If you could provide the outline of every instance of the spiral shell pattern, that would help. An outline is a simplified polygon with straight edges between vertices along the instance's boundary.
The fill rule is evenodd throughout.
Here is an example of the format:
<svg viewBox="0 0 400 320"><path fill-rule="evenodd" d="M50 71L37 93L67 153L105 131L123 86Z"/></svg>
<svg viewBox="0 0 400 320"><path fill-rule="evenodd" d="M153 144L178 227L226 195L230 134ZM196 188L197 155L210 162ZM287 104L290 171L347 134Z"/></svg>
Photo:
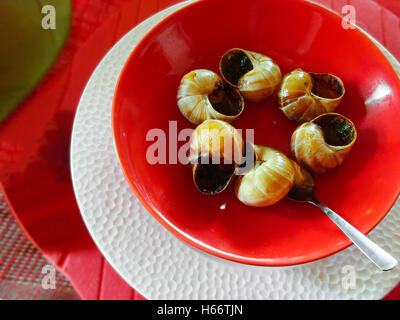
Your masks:
<svg viewBox="0 0 400 320"><path fill-rule="evenodd" d="M348 119L338 114L332 113L324 114L316 118L312 122L307 122L298 127L294 132L291 139L291 150L297 161L301 165L308 168L316 173L323 173L340 165L348 155L356 140L357 135L354 124ZM342 145L333 145L328 143L326 133L324 132L324 128L319 125L318 122L323 117L336 117L343 120L347 125L351 127L352 135L347 142Z"/></svg>
<svg viewBox="0 0 400 320"><path fill-rule="evenodd" d="M244 147L242 138L239 132L230 124L220 120L207 120L195 128L191 138L190 149L190 157L189 159L192 163L200 157L212 157L215 159L223 159L226 161L231 161L239 165L243 156Z"/></svg>
<svg viewBox="0 0 400 320"><path fill-rule="evenodd" d="M344 85L340 78L330 74L318 74L305 72L301 69L297 69L284 76L278 94L278 99L280 108L289 119L302 123L310 120L324 113L332 112L340 103L345 93Z"/></svg>
<svg viewBox="0 0 400 320"><path fill-rule="evenodd" d="M293 185L295 172L291 161L285 155L278 151L268 147L255 145L254 149L256 157L256 163L253 169L238 179L235 186L235 192L238 199L246 205L256 207L263 207L275 204L287 195Z"/></svg>
<svg viewBox="0 0 400 320"><path fill-rule="evenodd" d="M225 81L231 85L237 87L245 99L254 102L259 102L272 95L281 82L282 75L279 66L270 58L262 54L237 48L233 48L224 54L220 62L220 71Z"/></svg>
<svg viewBox="0 0 400 320"><path fill-rule="evenodd" d="M179 86L177 96L177 101L179 109L184 116L191 122L196 125L200 124L207 119L216 119L231 122L242 113L244 106L244 102L243 98L237 89L227 86L217 74L209 70L199 69L190 72L183 77Z"/></svg>

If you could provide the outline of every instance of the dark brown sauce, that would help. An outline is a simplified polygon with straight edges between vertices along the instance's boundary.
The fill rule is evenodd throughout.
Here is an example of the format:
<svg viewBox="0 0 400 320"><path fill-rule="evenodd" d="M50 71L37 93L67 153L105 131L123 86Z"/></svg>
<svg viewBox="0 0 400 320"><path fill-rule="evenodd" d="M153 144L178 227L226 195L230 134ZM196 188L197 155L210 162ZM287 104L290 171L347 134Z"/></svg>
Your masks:
<svg viewBox="0 0 400 320"><path fill-rule="evenodd" d="M208 96L210 102L215 110L222 114L229 116L233 116L237 115L242 111L243 107L243 102L242 97L238 91L228 85L218 84L216 89Z"/></svg>
<svg viewBox="0 0 400 320"><path fill-rule="evenodd" d="M235 164L224 164L222 160L220 164L211 164L213 163L206 164L207 160L212 160L210 159L200 159L196 169L194 177L196 185L201 192L208 194L216 194L222 192L226 188L233 176L235 172Z"/></svg>
<svg viewBox="0 0 400 320"><path fill-rule="evenodd" d="M353 126L349 121L344 118L340 117L336 115L327 115L320 118L313 122L320 127L323 132L325 140L329 145L336 146L342 146L350 144L354 140L355 130Z"/></svg>
<svg viewBox="0 0 400 320"><path fill-rule="evenodd" d="M242 51L238 50L234 50L225 56L222 61L221 66L221 71L226 79L232 84L237 85L241 77L245 74L250 71L254 68L252 63L246 54Z"/></svg>
<svg viewBox="0 0 400 320"><path fill-rule="evenodd" d="M313 84L312 93L320 97L330 99L335 99L341 96L343 92L343 88L339 81L327 74L320 74L316 75L311 73Z"/></svg>

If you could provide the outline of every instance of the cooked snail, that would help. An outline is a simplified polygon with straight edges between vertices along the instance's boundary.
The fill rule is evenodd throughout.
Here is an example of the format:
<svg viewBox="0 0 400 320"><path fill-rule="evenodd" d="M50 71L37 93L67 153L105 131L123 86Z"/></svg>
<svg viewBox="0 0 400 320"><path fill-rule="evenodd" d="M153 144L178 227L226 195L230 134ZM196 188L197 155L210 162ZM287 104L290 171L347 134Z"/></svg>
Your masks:
<svg viewBox="0 0 400 320"><path fill-rule="evenodd" d="M235 185L235 192L238 199L245 204L249 206L260 207L269 206L274 204L286 196L292 187L295 173L292 163L285 155L278 151L269 147L254 145L255 161L254 167L247 173L239 177Z"/></svg>
<svg viewBox="0 0 400 320"><path fill-rule="evenodd" d="M345 93L345 89L341 79L333 75L325 73L310 73L306 72L301 69L297 69L284 76L278 93L278 97L280 108L290 120L294 120L300 123L308 121L324 113L332 112L340 103Z"/></svg>
<svg viewBox="0 0 400 320"><path fill-rule="evenodd" d="M191 138L189 159L192 164L193 179L196 186L199 191L206 194L216 194L224 191L234 177L242 160L244 149L243 141L239 132L232 126L226 122L218 120L207 120L195 128Z"/></svg>
<svg viewBox="0 0 400 320"><path fill-rule="evenodd" d="M322 173L328 170L336 167L342 163L349 153L355 142L357 137L356 129L353 123L345 117L336 113L328 113L317 117L311 121L303 124L296 129L291 138L291 149L299 164L312 170L317 173Z"/></svg>
<svg viewBox="0 0 400 320"><path fill-rule="evenodd" d="M224 54L220 62L220 71L226 82L239 89L244 98L250 101L257 102L263 100L272 94L278 86L281 80L281 72L279 66L270 58L261 54L244 50L242 49L236 48L230 50Z"/></svg>
<svg viewBox="0 0 400 320"><path fill-rule="evenodd" d="M208 70L200 69L188 73L182 78L177 95L178 106L183 115L191 122L197 125L208 119L217 119L232 122L235 118L241 114L244 108L244 102L243 98L238 90L224 83L222 79L215 73Z"/></svg>

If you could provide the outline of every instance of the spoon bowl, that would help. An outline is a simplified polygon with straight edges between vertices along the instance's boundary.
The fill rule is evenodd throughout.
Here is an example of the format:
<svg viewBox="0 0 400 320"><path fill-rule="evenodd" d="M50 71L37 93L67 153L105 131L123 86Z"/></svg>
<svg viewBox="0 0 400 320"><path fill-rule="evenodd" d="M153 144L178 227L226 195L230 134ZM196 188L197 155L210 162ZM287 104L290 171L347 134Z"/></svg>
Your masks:
<svg viewBox="0 0 400 320"><path fill-rule="evenodd" d="M396 259L373 242L366 236L354 227L332 210L315 198L315 184L311 175L303 168L297 165L297 163L293 162L295 170L295 179L294 184L287 196L288 198L298 202L303 202L312 204L322 210L341 230L363 253L383 271L388 271L394 269L398 263Z"/></svg>

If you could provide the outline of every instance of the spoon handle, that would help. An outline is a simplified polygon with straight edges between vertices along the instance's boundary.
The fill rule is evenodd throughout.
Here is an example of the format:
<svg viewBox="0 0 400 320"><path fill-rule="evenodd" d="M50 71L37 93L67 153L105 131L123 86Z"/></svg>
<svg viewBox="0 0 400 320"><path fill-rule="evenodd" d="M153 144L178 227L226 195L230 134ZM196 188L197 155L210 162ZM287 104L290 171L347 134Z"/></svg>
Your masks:
<svg viewBox="0 0 400 320"><path fill-rule="evenodd" d="M311 203L321 209L348 237L363 253L383 271L387 271L395 268L397 264L397 260L392 256L373 242L366 236L355 228L340 216L325 205L320 202L316 200L312 200Z"/></svg>

